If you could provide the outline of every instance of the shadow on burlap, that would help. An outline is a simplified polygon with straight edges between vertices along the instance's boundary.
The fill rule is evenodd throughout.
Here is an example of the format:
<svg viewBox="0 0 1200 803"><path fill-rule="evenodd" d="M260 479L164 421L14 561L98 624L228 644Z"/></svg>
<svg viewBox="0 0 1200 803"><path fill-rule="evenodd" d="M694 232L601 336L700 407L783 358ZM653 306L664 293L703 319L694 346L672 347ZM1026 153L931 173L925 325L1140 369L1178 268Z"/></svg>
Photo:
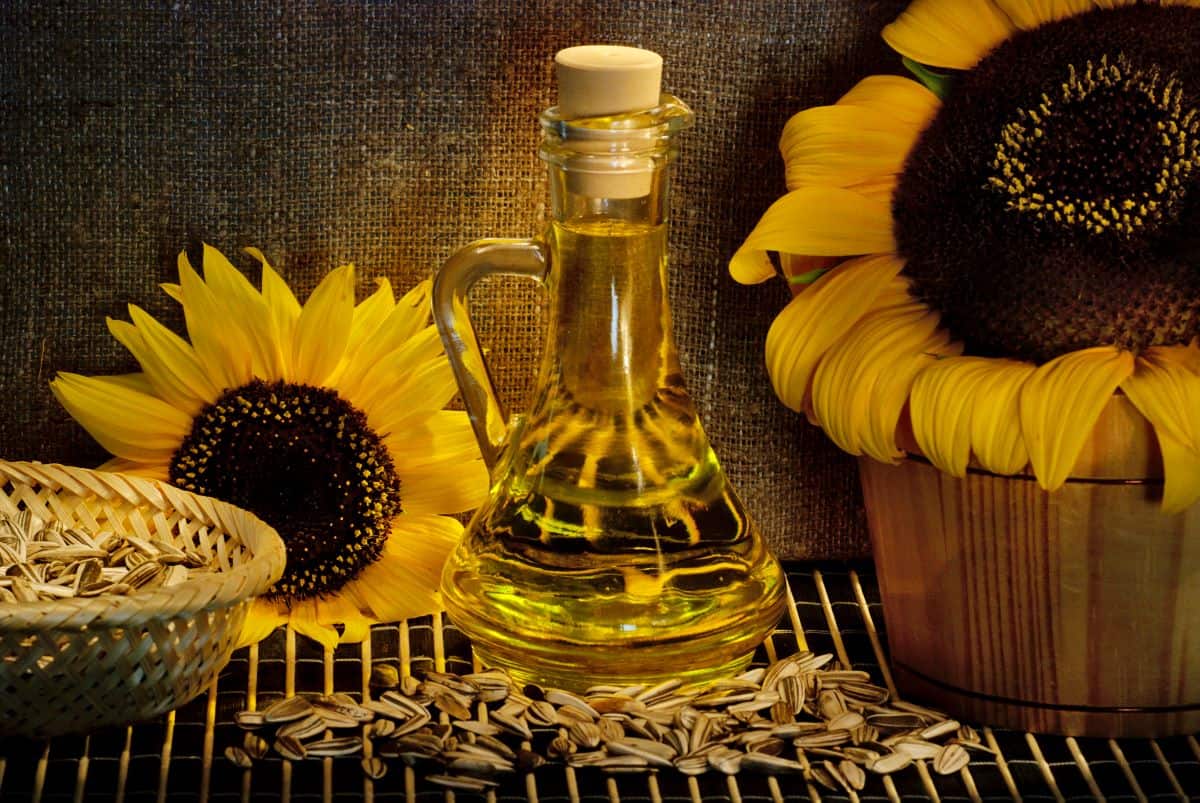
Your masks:
<svg viewBox="0 0 1200 803"><path fill-rule="evenodd" d="M9 6L3 14L3 135L0 141L1 366L0 456L94 465L105 455L53 400L46 385L56 370L119 374L137 366L105 331L104 316L127 318L126 303L136 303L183 332L178 309L157 286L176 279L175 254L200 239L219 247L258 282L251 259L235 256L246 245L261 247L303 298L327 269L352 261L359 268L360 299L382 275L403 290L438 267L455 248L481 236L528 236L540 230L547 211L535 116L552 101L551 55L561 47L597 41L654 48L665 57L664 87L693 106L698 124L686 134L673 199L671 290L677 335L690 388L721 461L771 543L788 557L852 557L867 554L865 524L853 461L773 397L765 372L762 348L770 321L788 298L781 281L745 289L727 277L727 258L784 185L776 143L787 116L807 106L831 102L868 72L897 69L877 35L904 2L729 0L718 2L453 2L240 4L220 2L137 4L137 8ZM535 287L495 281L475 292L475 315L502 395L513 409L521 406L530 390L540 346L542 311Z"/></svg>

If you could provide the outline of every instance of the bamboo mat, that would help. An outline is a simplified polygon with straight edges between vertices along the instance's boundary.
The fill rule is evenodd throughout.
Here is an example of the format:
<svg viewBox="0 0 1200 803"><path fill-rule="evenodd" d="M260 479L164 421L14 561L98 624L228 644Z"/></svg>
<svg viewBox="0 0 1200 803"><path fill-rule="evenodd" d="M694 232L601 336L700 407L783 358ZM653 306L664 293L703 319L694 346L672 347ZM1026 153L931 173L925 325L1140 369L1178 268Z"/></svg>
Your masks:
<svg viewBox="0 0 1200 803"><path fill-rule="evenodd" d="M852 797L807 784L799 776L706 775L690 778L668 771L642 775L604 776L600 771L547 766L527 776L514 776L491 794L451 793L423 783L420 774L393 761L388 776L373 782L364 777L357 758L288 762L272 757L256 763L252 770L238 770L223 757L224 747L240 743L241 732L232 721L233 714L251 703L260 708L283 695L301 692L366 692L372 664L383 662L417 675L427 669L470 672L473 668L468 641L448 623L428 617L376 628L369 642L328 651L287 631L278 632L256 647L240 651L205 695L159 721L41 743L14 741L0 744L0 801L430 801L650 803L761 803L797 800L826 801L1094 800L1127 801L1200 800L1200 743L1195 735L1153 740L1115 740L1058 738L980 727L985 742L996 751L994 759L977 753L969 767L954 776L937 776L923 761L889 777L869 776L867 788ZM788 615L755 657L759 663L792 653L803 643L815 652L832 652L844 663L870 672L876 681L892 689L877 585L870 564L789 564L790 606Z"/></svg>

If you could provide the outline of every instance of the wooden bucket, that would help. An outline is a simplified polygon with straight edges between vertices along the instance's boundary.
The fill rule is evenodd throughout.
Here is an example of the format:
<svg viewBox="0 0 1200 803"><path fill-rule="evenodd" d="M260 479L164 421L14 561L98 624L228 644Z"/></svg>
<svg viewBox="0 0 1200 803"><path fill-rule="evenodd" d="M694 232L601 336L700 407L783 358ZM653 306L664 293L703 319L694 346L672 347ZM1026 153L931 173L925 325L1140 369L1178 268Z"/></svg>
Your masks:
<svg viewBox="0 0 1200 803"><path fill-rule="evenodd" d="M863 457L860 469L895 676L903 695L941 707L961 719L990 725L1077 736L1147 737L1200 731L1200 504L1177 516L1160 513L1162 465L1152 428L1123 396L1116 396L1105 410L1065 487L1049 495L1029 476L1003 477L973 468L965 479L952 479L916 456L892 467Z"/></svg>

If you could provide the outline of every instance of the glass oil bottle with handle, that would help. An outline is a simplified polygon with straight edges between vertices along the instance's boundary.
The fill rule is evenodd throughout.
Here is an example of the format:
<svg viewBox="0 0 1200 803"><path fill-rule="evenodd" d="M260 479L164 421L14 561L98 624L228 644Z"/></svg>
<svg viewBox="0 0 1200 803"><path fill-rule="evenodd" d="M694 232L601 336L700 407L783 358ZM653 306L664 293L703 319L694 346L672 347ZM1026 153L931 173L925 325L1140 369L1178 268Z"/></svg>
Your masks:
<svg viewBox="0 0 1200 803"><path fill-rule="evenodd" d="M666 284L668 169L678 150L675 137L693 121L685 104L659 92L662 60L652 52L629 47L583 46L558 53L559 105L543 113L541 157L547 163L554 219L540 239L478 241L454 255L434 279L434 315L492 478L491 492L444 568L441 593L451 619L472 641L482 664L506 668L520 680L578 689L600 683L627 685L676 678L696 684L741 671L784 610L784 575L726 479L686 391L674 341ZM516 274L540 281L549 296L548 337L531 409L508 420L499 403L466 311L466 295L477 279L494 274Z"/></svg>

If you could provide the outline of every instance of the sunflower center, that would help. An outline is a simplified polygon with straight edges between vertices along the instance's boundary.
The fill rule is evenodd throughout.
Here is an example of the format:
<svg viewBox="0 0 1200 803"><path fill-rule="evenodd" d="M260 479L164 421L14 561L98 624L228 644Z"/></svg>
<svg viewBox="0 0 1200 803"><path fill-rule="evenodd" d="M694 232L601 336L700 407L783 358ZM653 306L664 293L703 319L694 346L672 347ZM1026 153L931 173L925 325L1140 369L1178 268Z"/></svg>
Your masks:
<svg viewBox="0 0 1200 803"><path fill-rule="evenodd" d="M915 294L942 314L943 322L973 353L1043 361L1080 348L1113 344L1136 352L1152 345L1185 343L1200 334L1200 120L1200 62L1193 45L1200 35L1200 9L1142 5L1113 10L1097 10L1014 35L959 78L944 105L912 150L900 180L893 206L897 238Z"/></svg>
<svg viewBox="0 0 1200 803"><path fill-rule="evenodd" d="M400 512L400 483L385 445L360 412L330 389L282 382L268 383L258 380L227 392L195 416L191 432L173 456L170 468L170 482L186 490L223 499L253 512L277 530L287 547L287 568L271 594L292 599L318 597L337 591L379 557L390 531L392 518Z"/></svg>
<svg viewBox="0 0 1200 803"><path fill-rule="evenodd" d="M1006 210L1032 215L1036 220L1056 226L1080 227L1095 234L1111 231L1128 237L1148 226L1158 226L1176 219L1193 172L1200 164L1200 116L1194 108L1183 108L1183 91L1177 78L1163 79L1157 67L1146 70L1135 68L1122 53L1110 60L1106 53L1097 64L1089 60L1081 72L1072 64L1056 98L1044 94L1036 108L1018 109L1016 118L1003 127L988 182L1007 197Z"/></svg>

